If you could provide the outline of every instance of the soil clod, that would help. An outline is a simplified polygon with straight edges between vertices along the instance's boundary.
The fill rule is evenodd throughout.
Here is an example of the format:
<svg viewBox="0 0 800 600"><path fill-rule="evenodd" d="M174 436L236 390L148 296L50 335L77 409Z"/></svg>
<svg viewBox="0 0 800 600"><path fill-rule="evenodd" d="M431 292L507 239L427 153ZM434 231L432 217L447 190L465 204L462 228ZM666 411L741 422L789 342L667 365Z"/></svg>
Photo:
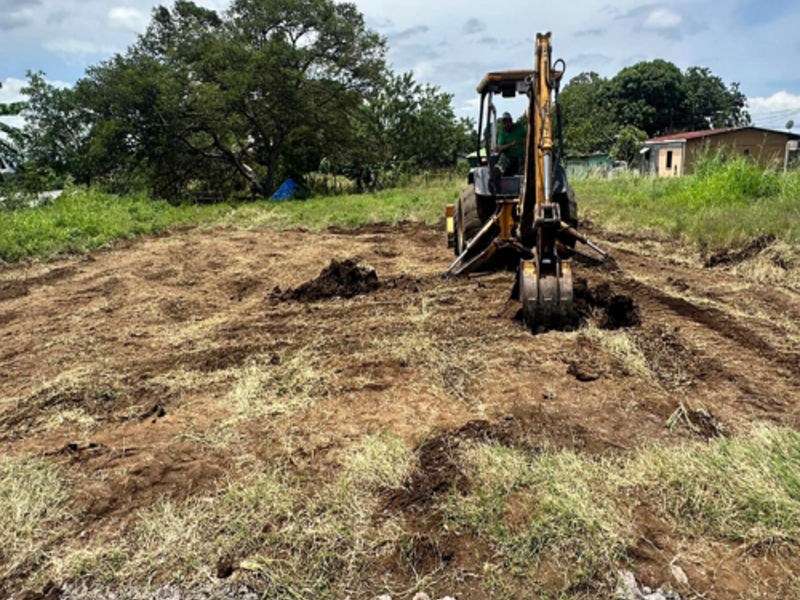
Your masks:
<svg viewBox="0 0 800 600"><path fill-rule="evenodd" d="M296 288L281 292L277 287L272 296L281 301L296 301L306 303L336 297L348 299L361 295L365 295L377 290L381 285L376 271L370 267L360 266L356 261L348 259L343 261L333 259L328 267L322 270L319 276L314 280L307 282Z"/></svg>

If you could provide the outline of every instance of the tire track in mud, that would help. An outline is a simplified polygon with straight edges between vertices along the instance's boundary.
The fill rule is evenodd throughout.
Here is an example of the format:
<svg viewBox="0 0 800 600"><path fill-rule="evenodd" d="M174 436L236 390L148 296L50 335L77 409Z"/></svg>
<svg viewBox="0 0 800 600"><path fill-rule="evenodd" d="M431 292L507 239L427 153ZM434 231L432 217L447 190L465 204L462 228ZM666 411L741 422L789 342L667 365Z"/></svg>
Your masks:
<svg viewBox="0 0 800 600"><path fill-rule="evenodd" d="M711 307L701 307L686 300L663 292L654 287L631 278L619 279L616 283L630 294L648 298L656 302L680 317L688 319L711 330L742 347L758 354L759 357L780 365L792 374L793 378L800 379L800 354L780 350L752 330L743 326L734 318L719 309Z"/></svg>

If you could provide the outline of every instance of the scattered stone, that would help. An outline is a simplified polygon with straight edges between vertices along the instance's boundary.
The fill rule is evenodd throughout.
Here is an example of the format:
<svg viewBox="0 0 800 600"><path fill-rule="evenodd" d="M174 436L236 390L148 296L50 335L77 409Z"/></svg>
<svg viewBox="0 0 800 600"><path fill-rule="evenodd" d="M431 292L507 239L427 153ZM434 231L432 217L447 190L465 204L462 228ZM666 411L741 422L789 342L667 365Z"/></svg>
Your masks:
<svg viewBox="0 0 800 600"><path fill-rule="evenodd" d="M413 600L431 600L429 596L426 593L422 592L418 592L413 598Z"/></svg>
<svg viewBox="0 0 800 600"><path fill-rule="evenodd" d="M664 590L660 588L654 591L647 587L640 587L634 574L629 571L624 571L619 574L620 579L615 592L614 600L681 600L679 595L674 592Z"/></svg>
<svg viewBox="0 0 800 600"><path fill-rule="evenodd" d="M217 578L222 579L226 579L232 576L235 568L233 561L230 557L222 557L218 562L216 570L216 574Z"/></svg>
<svg viewBox="0 0 800 600"><path fill-rule="evenodd" d="M575 361L569 363L567 373L575 377L579 382L592 382L600 379L601 375L600 371L596 368L590 365Z"/></svg>

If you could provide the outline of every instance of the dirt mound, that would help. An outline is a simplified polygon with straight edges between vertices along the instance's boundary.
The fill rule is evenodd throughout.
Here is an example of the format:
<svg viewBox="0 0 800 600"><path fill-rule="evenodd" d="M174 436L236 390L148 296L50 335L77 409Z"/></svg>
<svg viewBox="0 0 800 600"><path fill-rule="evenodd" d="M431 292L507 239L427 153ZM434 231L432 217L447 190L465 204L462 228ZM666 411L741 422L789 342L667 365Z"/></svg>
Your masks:
<svg viewBox="0 0 800 600"><path fill-rule="evenodd" d="M758 238L750 242L743 247L738 249L721 251L713 254L706 259L704 267L709 268L731 266L744 262L756 256L775 241L775 237L771 235L763 235Z"/></svg>
<svg viewBox="0 0 800 600"><path fill-rule="evenodd" d="M577 318L582 323L586 323L591 316L596 316L600 327L609 330L613 330L641 325L641 315L638 307L632 296L616 293L607 282L591 288L585 279L579 278L575 281L574 290L574 305Z"/></svg>
<svg viewBox="0 0 800 600"><path fill-rule="evenodd" d="M359 266L356 261L348 259L341 262L333 259L328 267L322 270L319 276L314 280L307 282L296 288L282 292L278 287L273 293L273 297L283 301L313 302L334 297L349 299L359 295L365 295L382 287L375 269Z"/></svg>

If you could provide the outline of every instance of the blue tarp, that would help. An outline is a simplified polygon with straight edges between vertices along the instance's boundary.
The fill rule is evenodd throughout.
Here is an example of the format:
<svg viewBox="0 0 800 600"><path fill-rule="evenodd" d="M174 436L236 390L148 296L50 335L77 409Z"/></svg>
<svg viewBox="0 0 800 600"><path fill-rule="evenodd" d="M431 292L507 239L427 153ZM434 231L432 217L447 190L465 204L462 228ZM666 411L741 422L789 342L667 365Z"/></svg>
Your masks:
<svg viewBox="0 0 800 600"><path fill-rule="evenodd" d="M291 179L287 179L273 195L270 199L275 200L288 200L293 199L301 187Z"/></svg>

